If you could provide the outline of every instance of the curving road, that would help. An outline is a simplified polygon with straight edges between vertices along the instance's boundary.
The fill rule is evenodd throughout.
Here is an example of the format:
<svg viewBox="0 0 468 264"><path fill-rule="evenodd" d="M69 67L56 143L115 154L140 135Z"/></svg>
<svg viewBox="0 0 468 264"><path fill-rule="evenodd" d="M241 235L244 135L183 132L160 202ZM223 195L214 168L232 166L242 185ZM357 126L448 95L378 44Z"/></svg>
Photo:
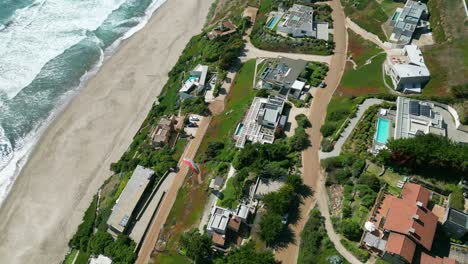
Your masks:
<svg viewBox="0 0 468 264"><path fill-rule="evenodd" d="M327 196L326 191L322 191L318 188L323 177L321 173L319 152L321 137L320 128L326 116L326 110L333 94L339 84L345 68L347 45L347 36L345 16L339 0L334 0L329 3L333 9L332 15L334 22L334 39L336 43L335 52L330 61L330 70L325 80L328 86L324 89L317 91L309 110L309 119L313 127L307 130L312 146L303 152L302 158L303 168L303 182L315 192L313 196L305 199L300 207L301 214L298 223L290 227L295 235L295 242L291 244L286 248L276 251L276 258L286 264L292 263L296 263L299 251L300 239L300 234L308 218L310 210L318 203L320 209L328 209ZM326 219L326 228L330 238L339 252L351 263L361 263L352 255L341 245L339 237L333 230L327 210L322 210L322 214Z"/></svg>

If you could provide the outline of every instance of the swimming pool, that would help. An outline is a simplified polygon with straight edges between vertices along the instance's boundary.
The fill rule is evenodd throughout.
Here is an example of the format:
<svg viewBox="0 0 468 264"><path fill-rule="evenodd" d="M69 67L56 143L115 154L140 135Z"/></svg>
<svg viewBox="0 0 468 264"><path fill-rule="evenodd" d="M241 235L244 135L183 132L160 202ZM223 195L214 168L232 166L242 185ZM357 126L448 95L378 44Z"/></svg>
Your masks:
<svg viewBox="0 0 468 264"><path fill-rule="evenodd" d="M271 30L273 30L273 29L277 23L279 19L279 16L274 16L268 23L267 27Z"/></svg>
<svg viewBox="0 0 468 264"><path fill-rule="evenodd" d="M237 136L241 134L243 130L244 125L241 123L240 122L236 129L235 134Z"/></svg>
<svg viewBox="0 0 468 264"><path fill-rule="evenodd" d="M399 17L400 16L400 12L396 11L393 16L392 19L392 21L396 21Z"/></svg>
<svg viewBox="0 0 468 264"><path fill-rule="evenodd" d="M386 144L388 140L389 134L390 121L388 119L384 119L379 117L377 124L376 133L376 140L377 142L382 144Z"/></svg>
<svg viewBox="0 0 468 264"><path fill-rule="evenodd" d="M197 77L195 76L191 76L187 79L190 81L194 81L197 80Z"/></svg>

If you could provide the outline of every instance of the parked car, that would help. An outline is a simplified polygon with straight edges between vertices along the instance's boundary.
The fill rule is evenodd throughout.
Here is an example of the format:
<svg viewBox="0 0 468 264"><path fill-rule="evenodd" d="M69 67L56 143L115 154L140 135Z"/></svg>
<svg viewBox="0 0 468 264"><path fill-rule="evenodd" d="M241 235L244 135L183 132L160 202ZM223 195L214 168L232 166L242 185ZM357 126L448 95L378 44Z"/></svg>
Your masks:
<svg viewBox="0 0 468 264"><path fill-rule="evenodd" d="M197 127L199 126L195 123L191 122L187 124L187 127L193 127L191 128L196 127Z"/></svg>
<svg viewBox="0 0 468 264"><path fill-rule="evenodd" d="M197 117L195 116L190 116L189 119L190 122L196 122L201 120Z"/></svg>
<svg viewBox="0 0 468 264"><path fill-rule="evenodd" d="M325 88L326 86L326 84L324 80L323 79L319 85L319 88Z"/></svg>

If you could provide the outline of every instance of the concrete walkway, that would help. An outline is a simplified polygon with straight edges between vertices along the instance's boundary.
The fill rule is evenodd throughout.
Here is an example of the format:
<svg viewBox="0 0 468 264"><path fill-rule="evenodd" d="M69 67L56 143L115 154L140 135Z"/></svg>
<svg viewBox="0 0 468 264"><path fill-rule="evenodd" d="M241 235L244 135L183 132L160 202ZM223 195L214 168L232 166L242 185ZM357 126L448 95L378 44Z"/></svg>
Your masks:
<svg viewBox="0 0 468 264"><path fill-rule="evenodd" d="M383 42L379 39L379 37L374 34L369 32L362 28L351 20L348 16L346 19L346 27L350 29L363 38L372 42L377 45L384 50L388 50L390 48L386 46L385 46Z"/></svg>
<svg viewBox="0 0 468 264"><path fill-rule="evenodd" d="M336 143L335 143L333 151L329 152L324 152L320 151L319 155L321 160L322 159L323 159L340 155L342 147L348 138L350 136L356 125L361 118L365 111L371 106L383 103L384 101L380 99L370 98L371 99L366 99L359 107L355 117L351 119L349 124L344 130L341 134L340 137Z"/></svg>
<svg viewBox="0 0 468 264"><path fill-rule="evenodd" d="M319 184L316 196L317 198L317 203L320 211L322 215L325 219L325 228L328 236L330 240L334 245L336 249L346 260L352 264L361 264L362 262L360 261L345 248L341 243L341 236L335 232L332 224L328 204L329 206L329 200L327 192L325 185L325 179L322 177Z"/></svg>

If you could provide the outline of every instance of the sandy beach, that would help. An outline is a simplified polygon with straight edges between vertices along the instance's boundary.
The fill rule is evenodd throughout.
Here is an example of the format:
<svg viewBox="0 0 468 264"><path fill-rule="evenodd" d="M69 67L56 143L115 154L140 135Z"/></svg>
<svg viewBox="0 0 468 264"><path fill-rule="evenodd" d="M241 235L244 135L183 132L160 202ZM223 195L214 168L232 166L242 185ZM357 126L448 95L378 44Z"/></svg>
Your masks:
<svg viewBox="0 0 468 264"><path fill-rule="evenodd" d="M52 123L42 137L15 183L8 197L0 209L0 263L60 263L67 250L67 244L82 219L83 213L100 186L111 174L109 170L110 163L117 161L130 144L133 136L139 128L167 79L167 74L177 60L181 52L191 37L199 33L205 20L211 1L205 0L169 0L153 14L152 18L144 28L122 44L118 51L106 62L100 70Z"/></svg>

